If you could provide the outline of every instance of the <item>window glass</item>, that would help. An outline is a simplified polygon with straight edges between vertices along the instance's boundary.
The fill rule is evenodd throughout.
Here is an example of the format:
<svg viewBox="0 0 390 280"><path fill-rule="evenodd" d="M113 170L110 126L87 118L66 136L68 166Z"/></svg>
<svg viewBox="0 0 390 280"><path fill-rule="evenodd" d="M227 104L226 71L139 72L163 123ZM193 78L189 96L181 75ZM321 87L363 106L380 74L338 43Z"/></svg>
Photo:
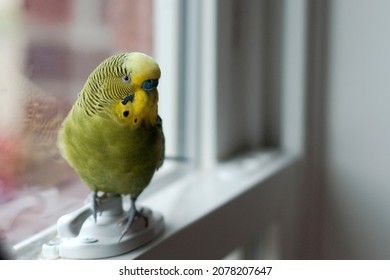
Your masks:
<svg viewBox="0 0 390 280"><path fill-rule="evenodd" d="M67 0L55 1L33 0L1 0L0 5L0 50L1 54L0 67L0 231L5 232L10 243L14 244L56 222L59 216L79 207L86 197L89 191L86 187L82 186L74 172L64 161L58 153L56 146L57 130L77 96L89 74L102 60L115 53L123 51L141 51L153 56L155 47L154 43L153 22L154 17L153 0Z"/></svg>
<svg viewBox="0 0 390 280"><path fill-rule="evenodd" d="M242 5L242 1L236 0L229 5L218 2L218 42L219 46L218 51L218 74L217 117L217 156L220 161L229 160L239 155L265 149L279 147L280 129L280 117L281 71L280 66L281 48L281 26L282 22L281 9L281 1L249 1ZM229 80L225 77L235 77Z"/></svg>

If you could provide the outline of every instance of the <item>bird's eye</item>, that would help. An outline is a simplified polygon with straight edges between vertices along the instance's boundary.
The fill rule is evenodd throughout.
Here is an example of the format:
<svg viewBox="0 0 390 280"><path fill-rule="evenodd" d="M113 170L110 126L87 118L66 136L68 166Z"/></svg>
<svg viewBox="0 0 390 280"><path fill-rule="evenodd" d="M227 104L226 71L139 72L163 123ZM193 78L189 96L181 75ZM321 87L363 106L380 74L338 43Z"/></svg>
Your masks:
<svg viewBox="0 0 390 280"><path fill-rule="evenodd" d="M122 81L126 83L130 83L131 82L131 78L127 75L126 75L122 77Z"/></svg>
<svg viewBox="0 0 390 280"><path fill-rule="evenodd" d="M149 91L155 89L158 85L158 80L156 79L148 79L143 82L142 87L144 90Z"/></svg>

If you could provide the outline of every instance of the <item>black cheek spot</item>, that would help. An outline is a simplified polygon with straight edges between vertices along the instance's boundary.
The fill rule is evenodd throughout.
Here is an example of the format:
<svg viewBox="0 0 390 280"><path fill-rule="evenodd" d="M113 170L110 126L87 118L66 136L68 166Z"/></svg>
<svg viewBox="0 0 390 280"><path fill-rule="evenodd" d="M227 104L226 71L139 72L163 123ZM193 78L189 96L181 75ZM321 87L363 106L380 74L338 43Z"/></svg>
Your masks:
<svg viewBox="0 0 390 280"><path fill-rule="evenodd" d="M123 112L123 116L126 117L128 117L129 113L129 111L127 110Z"/></svg>
<svg viewBox="0 0 390 280"><path fill-rule="evenodd" d="M134 120L134 123L137 123L138 119L136 117Z"/></svg>

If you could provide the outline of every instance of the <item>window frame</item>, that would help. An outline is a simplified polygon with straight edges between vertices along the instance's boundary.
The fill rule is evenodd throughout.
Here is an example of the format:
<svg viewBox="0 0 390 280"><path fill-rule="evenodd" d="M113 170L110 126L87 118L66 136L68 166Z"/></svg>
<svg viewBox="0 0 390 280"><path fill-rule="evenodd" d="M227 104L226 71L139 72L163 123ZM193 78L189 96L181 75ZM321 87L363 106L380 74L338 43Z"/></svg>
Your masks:
<svg viewBox="0 0 390 280"><path fill-rule="evenodd" d="M218 61L214 59L218 50L217 34L221 28L228 28L229 23L217 21L219 5L233 5L234 1L200 0L202 1L181 1L178 7L184 16L180 17L181 35L184 39L178 49L171 50L171 55L179 52L178 73L184 74L178 86L178 90L186 90L186 97L182 104L194 102L196 109L185 112L186 127L179 125L184 131L185 147L178 149L195 158L196 165L181 171L178 179L174 179L160 191L155 190L140 198L139 203L163 214L167 228L161 237L138 249L111 259L221 259L235 249L241 247L245 248L249 244L264 244L257 247L252 257L260 256L265 257L292 258L296 249L295 241L297 228L294 222L298 213L299 191L302 180L304 112L306 0L288 1L281 0L282 30L282 48L280 53L281 67L281 85L280 112L281 116L280 145L271 149L256 151L225 162L218 162L217 157L216 128L216 96L218 80ZM19 258L39 258L41 244L55 236L56 230L54 226L14 246ZM268 240L255 241L276 225L276 250L274 245L268 253L264 246ZM197 128L190 131L189 126Z"/></svg>

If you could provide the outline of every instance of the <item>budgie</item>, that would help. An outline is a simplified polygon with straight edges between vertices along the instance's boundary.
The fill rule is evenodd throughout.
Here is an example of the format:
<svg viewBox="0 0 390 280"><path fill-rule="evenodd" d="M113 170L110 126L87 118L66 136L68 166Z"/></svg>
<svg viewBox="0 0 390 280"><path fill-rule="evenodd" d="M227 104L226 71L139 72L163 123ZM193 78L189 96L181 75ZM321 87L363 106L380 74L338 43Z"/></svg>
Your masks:
<svg viewBox="0 0 390 280"><path fill-rule="evenodd" d="M158 64L148 55L138 52L117 54L105 60L91 73L72 108L63 122L58 134L57 144L61 154L75 170L81 179L93 191L92 207L95 220L100 206L100 198L98 192L122 195L130 195L131 205L124 223L125 227L122 233L122 238L137 218L144 217L135 204L137 198L150 182L156 170L164 163L164 136L162 128L162 121L158 114L158 92L157 88L161 73Z"/></svg>

